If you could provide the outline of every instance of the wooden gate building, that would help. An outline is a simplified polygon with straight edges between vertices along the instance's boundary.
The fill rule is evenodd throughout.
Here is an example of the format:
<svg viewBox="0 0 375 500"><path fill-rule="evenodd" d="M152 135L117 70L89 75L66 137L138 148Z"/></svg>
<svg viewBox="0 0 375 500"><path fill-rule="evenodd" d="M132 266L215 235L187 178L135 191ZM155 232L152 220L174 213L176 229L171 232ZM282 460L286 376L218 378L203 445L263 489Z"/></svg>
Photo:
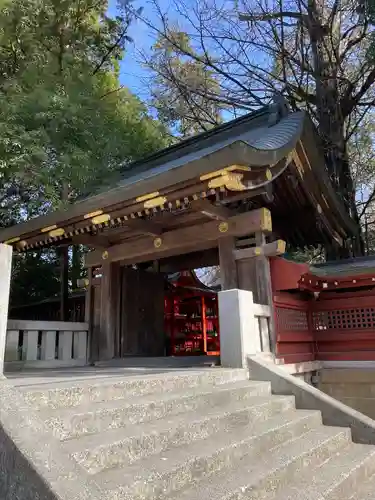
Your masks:
<svg viewBox="0 0 375 500"><path fill-rule="evenodd" d="M86 316L91 332L91 356L96 359L110 359L128 354L160 356L164 354L163 323L163 273L220 264L222 289L251 290L256 303L272 305L272 295L269 257L284 254L286 244L297 246L324 244L337 250L348 248L358 235L358 229L335 190L328 175L324 157L312 124L304 112L289 112L284 105L271 105L180 143L124 168L123 179L111 189L75 204L63 211L55 212L0 231L0 242L13 246L15 252L82 243L89 248L86 258L89 280L86 301Z"/></svg>

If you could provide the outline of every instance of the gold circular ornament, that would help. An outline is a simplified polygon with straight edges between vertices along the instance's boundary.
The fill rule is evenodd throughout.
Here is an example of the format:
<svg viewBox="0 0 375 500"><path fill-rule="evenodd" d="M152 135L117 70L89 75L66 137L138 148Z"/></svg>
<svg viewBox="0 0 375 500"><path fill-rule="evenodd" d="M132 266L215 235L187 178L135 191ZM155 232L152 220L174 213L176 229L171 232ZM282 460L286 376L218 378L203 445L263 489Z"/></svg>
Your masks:
<svg viewBox="0 0 375 500"><path fill-rule="evenodd" d="M24 250L27 245L27 242L23 240L21 241L19 241L16 245L16 247L20 250Z"/></svg>
<svg viewBox="0 0 375 500"><path fill-rule="evenodd" d="M109 255L108 251L104 250L106 251L103 251L102 255L102 259L105 260L107 259Z"/></svg>
<svg viewBox="0 0 375 500"><path fill-rule="evenodd" d="M226 222L221 222L219 225L219 230L222 234L223 233L227 232L229 228L229 224Z"/></svg>
<svg viewBox="0 0 375 500"><path fill-rule="evenodd" d="M162 244L162 240L161 238L158 238L154 239L154 247L156 248L160 248Z"/></svg>

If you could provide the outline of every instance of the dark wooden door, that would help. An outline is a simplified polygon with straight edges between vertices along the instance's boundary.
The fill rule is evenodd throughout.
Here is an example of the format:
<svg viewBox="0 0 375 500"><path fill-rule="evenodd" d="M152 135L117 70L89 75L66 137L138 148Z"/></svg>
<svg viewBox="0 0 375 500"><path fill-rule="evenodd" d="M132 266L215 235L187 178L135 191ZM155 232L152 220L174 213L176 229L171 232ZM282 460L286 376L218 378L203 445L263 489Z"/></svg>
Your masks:
<svg viewBox="0 0 375 500"><path fill-rule="evenodd" d="M122 268L122 280L121 311L120 352L121 356L163 356L165 349L164 316L164 278L162 274L127 268Z"/></svg>

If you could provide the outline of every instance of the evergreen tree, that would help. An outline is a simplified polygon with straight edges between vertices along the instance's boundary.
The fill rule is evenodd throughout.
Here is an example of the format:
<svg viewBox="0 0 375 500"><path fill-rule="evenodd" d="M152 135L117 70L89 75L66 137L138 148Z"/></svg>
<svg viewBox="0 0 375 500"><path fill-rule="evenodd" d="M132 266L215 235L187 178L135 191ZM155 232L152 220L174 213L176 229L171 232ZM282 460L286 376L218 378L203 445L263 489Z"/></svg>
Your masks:
<svg viewBox="0 0 375 500"><path fill-rule="evenodd" d="M147 114L147 108L125 88L121 88L118 76L119 63L124 53L128 30L134 14L125 4L120 16L113 18L107 16L107 2L93 0L0 0L0 224L4 226L59 208L114 183L131 162L160 148L165 144L165 129ZM47 280L54 280L54 273L36 273L28 268L40 259L39 265L45 270L48 262L56 267L56 263L48 253L18 260L16 269L18 284L14 290L21 290L20 281L27 288L31 285L30 280L38 278L38 286L47 294L51 292ZM69 257L65 248L65 263Z"/></svg>

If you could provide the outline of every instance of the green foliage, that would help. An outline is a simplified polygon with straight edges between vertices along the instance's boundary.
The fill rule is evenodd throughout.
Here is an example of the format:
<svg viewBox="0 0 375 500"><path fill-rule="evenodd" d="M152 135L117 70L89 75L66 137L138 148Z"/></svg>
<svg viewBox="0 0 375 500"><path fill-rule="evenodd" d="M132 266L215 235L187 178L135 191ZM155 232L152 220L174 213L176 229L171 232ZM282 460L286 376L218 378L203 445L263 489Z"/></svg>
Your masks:
<svg viewBox="0 0 375 500"><path fill-rule="evenodd" d="M60 289L58 260L57 259L54 250L46 251L40 252L31 252L23 254L14 255L13 259L12 268L11 295L11 305L23 305L40 301L57 295Z"/></svg>
<svg viewBox="0 0 375 500"><path fill-rule="evenodd" d="M125 89L121 89L115 72L116 63L123 53L124 36L128 23L126 18L109 19L105 16L106 2L78 1L34 0L27 3L19 0L8 4L0 16L0 43L3 47L0 59L3 79L0 83L0 174L5 181L15 180L32 187L43 205L46 201L54 207L91 192L104 182L114 180L121 166L158 148L163 144L163 132L159 125L147 116L146 109L139 100Z"/></svg>
<svg viewBox="0 0 375 500"><path fill-rule="evenodd" d="M152 86L152 104L156 109L160 120L183 137L190 136L219 124L221 120L221 112L224 106L218 105L215 99L219 91L219 84L217 78L207 65L200 61L199 55L194 51L188 34L177 29L169 32L169 39L160 36L152 48L152 57L148 60L147 65L155 75ZM185 54L194 54L194 60Z"/></svg>
<svg viewBox="0 0 375 500"><path fill-rule="evenodd" d="M107 1L86 0L0 0L0 225L6 225L47 212L95 192L115 182L129 163L166 145L165 129L147 114L147 108L118 81L118 63L124 53L125 44L129 39L127 32L133 15L125 2L119 16L113 19L106 15ZM46 297L51 291L47 282L54 279L54 274L46 271L55 265L49 254L42 258L37 255L19 260L14 272L19 284L33 271L29 267L43 267ZM21 285L14 288L14 293L21 294Z"/></svg>
<svg viewBox="0 0 375 500"><path fill-rule="evenodd" d="M41 186L39 194L41 202L48 201L55 207L62 201L73 201L78 196L87 195L105 183L112 183L117 177L121 166L155 150L163 142L162 129L147 116L145 107L125 89L102 98L104 94L113 90L106 74L95 78L90 75L74 75L64 75L64 83L59 83L60 77L46 81L37 78L30 86L12 89L4 96L0 111L0 153L3 175L10 179L16 174L30 186ZM27 74L28 84L33 75ZM64 186L67 190L65 196L62 191Z"/></svg>
<svg viewBox="0 0 375 500"><path fill-rule="evenodd" d="M300 249L289 248L286 254L283 256L285 259L300 263L312 264L315 263L320 263L325 261L324 248L320 246L316 248L312 247L308 247Z"/></svg>

